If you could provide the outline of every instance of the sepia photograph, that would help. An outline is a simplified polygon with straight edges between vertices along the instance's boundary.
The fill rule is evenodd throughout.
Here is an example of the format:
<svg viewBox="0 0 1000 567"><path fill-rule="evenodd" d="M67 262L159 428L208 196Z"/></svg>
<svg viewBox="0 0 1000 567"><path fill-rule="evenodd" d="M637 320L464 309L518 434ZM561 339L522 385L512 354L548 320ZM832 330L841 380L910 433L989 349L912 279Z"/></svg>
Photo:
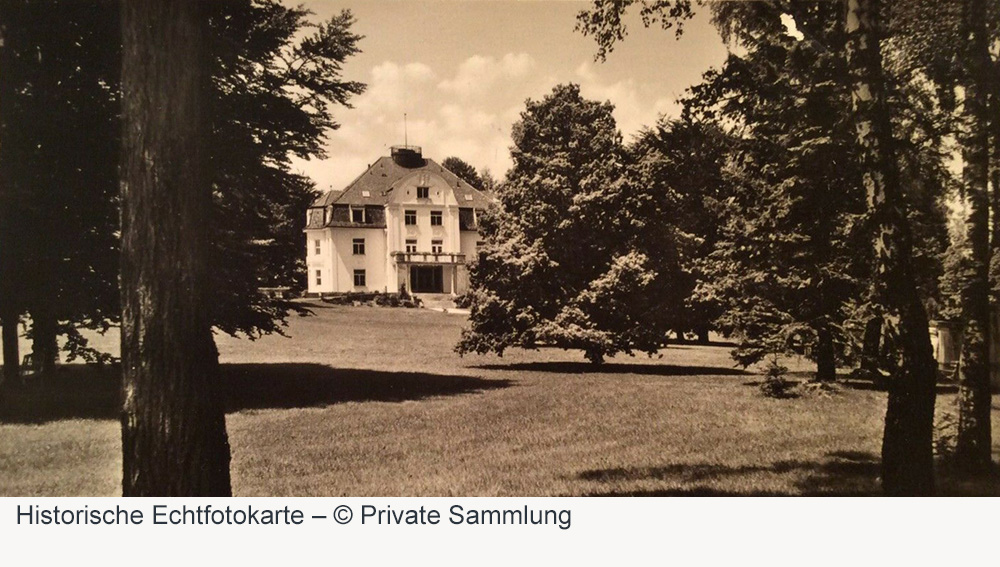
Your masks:
<svg viewBox="0 0 1000 567"><path fill-rule="evenodd" d="M161 497L1000 496L1000 2L982 0L0 0L0 497ZM555 499L516 505L524 523L569 529L571 514ZM354 508L351 522L400 514L374 504ZM457 523L486 523L470 505L460 504ZM294 514L267 510L276 523Z"/></svg>

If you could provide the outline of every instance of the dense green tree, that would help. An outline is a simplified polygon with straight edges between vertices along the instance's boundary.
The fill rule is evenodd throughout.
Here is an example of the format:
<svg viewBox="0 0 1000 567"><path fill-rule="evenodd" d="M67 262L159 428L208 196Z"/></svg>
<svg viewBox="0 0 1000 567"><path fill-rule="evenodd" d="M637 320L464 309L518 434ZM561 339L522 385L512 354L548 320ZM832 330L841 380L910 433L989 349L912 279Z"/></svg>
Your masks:
<svg viewBox="0 0 1000 567"><path fill-rule="evenodd" d="M889 397L883 446L883 487L889 494L923 494L933 492L932 432L935 395L936 367L930 348L926 309L920 292L914 260L913 234L908 217L887 95L887 74L883 63L882 46L885 30L879 1L871 0L845 0L844 50L862 184L867 198L866 225L872 236L876 289L874 304L884 307L886 322L899 352L899 360L889 384ZM622 17L631 6L638 4L645 24L658 23L664 27L679 26L692 14L693 3L687 0L667 1L639 0L594 0L592 7L578 15L578 29L598 40L600 58L626 35ZM786 17L795 17L800 8L817 3L788 1L771 3L719 3L722 10L778 10ZM764 33L771 35L785 33L775 25ZM806 42L813 41L806 30L800 29Z"/></svg>
<svg viewBox="0 0 1000 567"><path fill-rule="evenodd" d="M951 306L949 315L962 323L962 347L959 368L959 429L956 446L956 461L961 469L972 472L989 471L991 460L989 353L993 341L990 272L991 248L997 249L999 231L995 214L991 225L991 200L996 201L998 179L994 176L993 197L990 191L990 170L996 172L998 165L991 162L991 136L997 131L1000 118L995 111L998 95L997 64L989 48L1000 36L1000 5L982 0L951 0L936 2L909 0L892 7L890 24L896 28L896 65L927 78L947 102L954 100L956 109L949 131L957 141L962 163L962 184L960 195L966 215L947 259L952 271L943 277L959 306Z"/></svg>
<svg viewBox="0 0 1000 567"><path fill-rule="evenodd" d="M65 1L47 3L5 0L0 18L9 23L4 53L13 63L5 67L4 86L15 86L14 96L5 99L4 174L12 182L4 184L0 222L5 244L0 264L6 289L1 301L10 338L21 315L30 314L34 361L45 371L56 361L56 334L65 335L68 353L94 360L103 356L89 348L78 327L104 329L118 320L118 227L117 178L120 47L118 25L119 3L111 0L88 3ZM291 171L289 156L323 156L323 135L337 125L331 110L363 90L362 84L341 79L342 62L358 51L351 13L344 12L315 25L308 11L269 0L210 2L206 8L212 108L207 135L213 200L210 285L213 300L207 304L213 325L224 332L251 336L278 331L291 304L261 292L261 287L303 287L302 212L316 196L312 181ZM18 354L10 347L5 352L14 359Z"/></svg>
<svg viewBox="0 0 1000 567"><path fill-rule="evenodd" d="M109 1L79 2L62 0L44 3L19 0L4 0L0 9L4 30L4 87L9 94L3 99L3 154L0 159L4 179L0 193L0 223L4 254L0 266L4 320L15 324L20 315L30 314L35 369L48 373L57 358L56 335L65 334L70 355L95 356L76 329L80 327L104 328L117 313L117 165L119 132L117 87L120 64L117 3ZM5 359L5 367L14 370L18 361ZM5 330L16 339L16 328ZM11 348L9 356L16 359L17 353Z"/></svg>
<svg viewBox="0 0 1000 567"><path fill-rule="evenodd" d="M519 122L513 127L513 164L498 195L500 204L486 216L482 225L488 243L471 270L471 328L464 331L458 352L501 353L510 347L533 348L546 345L583 350L590 361L598 362L618 352L654 352L661 346L685 295L680 280L680 237L674 228L653 221L670 209L669 195L652 193L629 180L625 151L609 104L582 99L577 85L560 85L540 101L529 100Z"/></svg>
<svg viewBox="0 0 1000 567"><path fill-rule="evenodd" d="M362 92L365 85L341 79L342 64L357 51L361 37L350 32L355 18L346 10L325 22L312 23L310 12L301 7L289 8L273 0L245 0L209 3L209 49L212 56L212 127L208 149L214 204L212 219L213 228L211 317L214 326L227 333L251 336L278 331L292 303L261 292L262 287L304 288L303 229L304 211L317 195L312 181L291 171L290 157L322 157L324 134L338 127L332 108L347 105L350 97Z"/></svg>
<svg viewBox="0 0 1000 567"><path fill-rule="evenodd" d="M963 24L964 47L961 51L963 98L963 127L961 133L964 192L969 205L968 228L970 270L973 275L963 287L962 308L963 340L959 374L959 425L956 443L956 462L962 469L972 472L988 472L991 468L992 449L990 415L992 402L990 382L990 345L993 340L989 276L990 250L990 195L989 190L990 122L1000 120L989 113L990 83L996 81L990 54L990 36L987 24L987 4L985 0L969 0L964 3Z"/></svg>
<svg viewBox="0 0 1000 567"><path fill-rule="evenodd" d="M720 127L706 121L661 119L654 127L643 130L629 148L631 168L635 182L649 191L659 194L670 195L675 205L673 210L668 212L670 222L686 235L693 245L682 260L683 272L687 278L688 293L684 305L684 310L674 330L681 340L686 332L693 332L701 343L707 342L709 330L721 313L722 304L710 297L693 293L698 283L708 281L711 277L703 260L718 244L724 205L729 193L723 171L730 149L731 138Z"/></svg>
<svg viewBox="0 0 1000 567"><path fill-rule="evenodd" d="M482 178L473 166L469 164L460 158L453 156L445 158L442 163L443 167L455 174L461 179L478 189L484 189L484 182Z"/></svg>

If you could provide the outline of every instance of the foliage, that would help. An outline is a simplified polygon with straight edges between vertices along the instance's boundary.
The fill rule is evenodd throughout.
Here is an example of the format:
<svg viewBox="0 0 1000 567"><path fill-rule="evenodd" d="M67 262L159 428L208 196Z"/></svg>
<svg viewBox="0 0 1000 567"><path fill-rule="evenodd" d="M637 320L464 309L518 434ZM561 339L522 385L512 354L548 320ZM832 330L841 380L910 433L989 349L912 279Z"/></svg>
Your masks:
<svg viewBox="0 0 1000 567"><path fill-rule="evenodd" d="M545 345L583 350L590 361L597 362L618 352L656 352L683 304L684 290L680 269L680 236L675 228L662 221L670 207L670 196L651 191L630 180L626 153L612 115L612 105L582 99L577 85L560 85L541 101L530 101L514 128L513 165L498 196L501 203L484 214L481 225L488 242L471 271L471 328L464 332L457 351L501 354L509 347L534 348Z"/></svg>
<svg viewBox="0 0 1000 567"><path fill-rule="evenodd" d="M764 379L760 386L761 393L766 397L783 399L797 397L791 391L795 384L785 378L788 368L780 364L776 355L773 354L765 368Z"/></svg>
<svg viewBox="0 0 1000 567"><path fill-rule="evenodd" d="M853 148L854 135L848 120L850 102L843 59L825 46L844 42L837 5L817 4L795 15L795 32L821 41L802 41L787 28L781 13L758 3L714 6L715 24L743 49L740 54L731 53L722 69L707 72L703 83L693 87L684 107L690 117L728 125L734 136L721 176L729 194L720 204L716 243L704 257L697 295L722 306L717 325L740 340L733 357L743 366L753 364L776 352L832 353L833 346L820 340L844 343L839 329L844 319L843 303L859 293L865 244L853 234L864 205ZM832 378L832 360L825 360L826 378Z"/></svg>
<svg viewBox="0 0 1000 567"><path fill-rule="evenodd" d="M0 265L1 299L19 313L51 311L70 356L100 362L104 357L89 346L77 328L105 330L118 321L118 164L120 153L119 96L120 44L108 39L119 37L118 3L112 0L84 3L66 0L43 3L13 0L3 3L4 49L13 63L4 70L4 81L18 86L4 110L2 168L5 182L0 190L0 236L4 243ZM213 186L211 320L222 332L252 336L278 331L292 303L262 294L259 287L303 288L302 230L305 226L302 212L316 196L312 181L291 171L289 156L322 156L324 134L338 126L331 111L365 88L362 84L341 80L340 71L346 59L358 52L360 37L350 32L354 19L347 10L322 23L313 23L307 9L286 7L273 0L245 0L205 3L212 31L208 45L212 55L210 168Z"/></svg>
<svg viewBox="0 0 1000 567"><path fill-rule="evenodd" d="M731 139L718 125L703 121L661 119L654 127L643 130L630 147L630 167L634 181L654 194L669 196L672 207L669 213L670 223L675 225L689 244L680 250L685 254L682 258L684 309L674 330L678 333L693 332L704 334L722 313L722 305L713 298L694 294L694 287L712 277L706 270L703 260L718 243L724 205L729 193L723 171L730 149Z"/></svg>
<svg viewBox="0 0 1000 567"><path fill-rule="evenodd" d="M213 324L225 333L253 336L278 331L292 303L260 292L260 287L288 287L298 291L305 286L302 252L304 211L317 195L312 180L291 171L289 157L323 157L322 143L326 132L339 127L332 114L333 106L347 105L351 96L362 93L364 84L341 80L340 71L345 60L358 52L360 37L350 32L355 19L346 10L319 24L310 21L310 12L302 7L289 8L273 0L246 0L239 2L211 3L212 50L215 67L213 75L214 116L210 157L215 201L214 217Z"/></svg>
<svg viewBox="0 0 1000 567"><path fill-rule="evenodd" d="M108 39L118 37L118 5L111 1L80 2L61 0L46 3L11 0L4 2L0 15L3 39L5 91L0 132L3 143L0 153L0 250L0 298L4 313L32 314L31 335L37 335L40 318L48 322L47 331L68 333L70 354L97 360L75 328L105 329L118 315L117 164L119 156L118 77L120 70L120 45ZM55 335L47 338L55 345Z"/></svg>
<svg viewBox="0 0 1000 567"><path fill-rule="evenodd" d="M460 158L452 156L443 160L442 166L456 175L461 179L478 189L484 189L485 183L483 179L473 166L469 164Z"/></svg>

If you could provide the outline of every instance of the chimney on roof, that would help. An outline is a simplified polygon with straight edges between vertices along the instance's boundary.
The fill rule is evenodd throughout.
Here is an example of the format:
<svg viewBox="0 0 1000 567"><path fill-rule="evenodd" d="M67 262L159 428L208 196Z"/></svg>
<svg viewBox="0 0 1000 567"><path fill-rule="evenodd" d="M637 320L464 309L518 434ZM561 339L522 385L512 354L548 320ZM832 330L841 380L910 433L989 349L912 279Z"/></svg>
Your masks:
<svg viewBox="0 0 1000 567"><path fill-rule="evenodd" d="M422 149L418 146L403 145L401 146L391 146L391 156L394 162L401 167L412 168L420 167L424 165L424 161L422 157Z"/></svg>

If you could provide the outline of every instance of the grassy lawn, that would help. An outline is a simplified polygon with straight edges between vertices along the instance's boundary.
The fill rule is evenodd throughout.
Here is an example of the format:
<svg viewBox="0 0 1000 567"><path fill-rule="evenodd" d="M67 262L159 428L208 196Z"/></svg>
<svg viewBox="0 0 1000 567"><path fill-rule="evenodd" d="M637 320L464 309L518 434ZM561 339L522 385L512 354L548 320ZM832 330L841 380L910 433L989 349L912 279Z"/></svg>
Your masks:
<svg viewBox="0 0 1000 567"><path fill-rule="evenodd" d="M466 320L463 316L418 310L317 306L313 317L292 317L286 337L274 336L253 341L217 338L229 393L228 429L232 445L234 493L244 496L315 495L504 495L869 494L877 491L878 457L886 395L871 389L843 387L832 392L806 391L798 399L776 400L763 397L752 383L761 377L734 370L726 346L666 348L658 359L619 357L598 368L584 362L580 353L555 350L509 352L506 357L458 357L452 349ZM120 485L119 427L116 418L117 374L69 365L47 385L18 392L0 412L0 495L116 495ZM1000 494L997 478L961 485L942 474L944 494ZM1000 457L1000 400L994 399L994 454ZM953 406L954 395L946 392L939 397L939 412Z"/></svg>

